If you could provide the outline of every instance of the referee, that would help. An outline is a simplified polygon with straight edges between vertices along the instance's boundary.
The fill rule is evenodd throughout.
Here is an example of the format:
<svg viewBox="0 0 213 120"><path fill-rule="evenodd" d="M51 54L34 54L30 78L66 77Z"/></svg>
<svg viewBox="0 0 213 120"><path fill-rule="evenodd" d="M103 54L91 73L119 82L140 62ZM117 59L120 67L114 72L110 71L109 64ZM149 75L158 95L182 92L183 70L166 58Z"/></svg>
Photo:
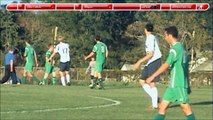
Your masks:
<svg viewBox="0 0 213 120"><path fill-rule="evenodd" d="M8 81L11 76L12 82L12 84L17 84L17 81L15 68L14 64L15 60L14 51L16 49L12 48L8 50L10 51L5 55L5 74L1 81L0 80L0 84L2 84Z"/></svg>

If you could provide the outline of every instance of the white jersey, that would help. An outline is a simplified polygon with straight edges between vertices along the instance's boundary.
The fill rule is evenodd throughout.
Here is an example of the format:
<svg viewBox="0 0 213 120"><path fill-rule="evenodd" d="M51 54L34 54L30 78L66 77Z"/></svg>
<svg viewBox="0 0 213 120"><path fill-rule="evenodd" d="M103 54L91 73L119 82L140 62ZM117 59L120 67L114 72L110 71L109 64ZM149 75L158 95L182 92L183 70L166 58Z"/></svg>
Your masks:
<svg viewBox="0 0 213 120"><path fill-rule="evenodd" d="M158 45L157 40L154 35L150 34L152 35L147 36L146 39L145 46L146 44L146 50L145 48L146 52L147 53L153 51L154 51L154 54L152 58L148 60L147 64L145 65L147 66L154 61L160 58L161 58L162 55Z"/></svg>
<svg viewBox="0 0 213 120"><path fill-rule="evenodd" d="M60 62L65 63L65 62L69 62L70 60L70 56L69 51L70 53L69 45L66 43L60 42L56 47L54 50L55 50L55 52L60 54Z"/></svg>

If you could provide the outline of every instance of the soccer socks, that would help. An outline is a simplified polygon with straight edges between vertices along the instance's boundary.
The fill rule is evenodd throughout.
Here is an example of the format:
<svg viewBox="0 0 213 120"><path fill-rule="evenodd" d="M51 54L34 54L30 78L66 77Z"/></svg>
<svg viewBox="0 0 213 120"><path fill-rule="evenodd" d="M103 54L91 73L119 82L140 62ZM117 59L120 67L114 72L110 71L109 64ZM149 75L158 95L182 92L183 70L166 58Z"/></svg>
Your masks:
<svg viewBox="0 0 213 120"><path fill-rule="evenodd" d="M161 114L157 114L154 118L154 120L164 120L165 119L165 115Z"/></svg>
<svg viewBox="0 0 213 120"><path fill-rule="evenodd" d="M145 84L142 86L145 92L151 97L151 89L149 85L147 84Z"/></svg>
<svg viewBox="0 0 213 120"><path fill-rule="evenodd" d="M37 79L34 75L31 79L36 83L33 84L38 84L38 77Z"/></svg>
<svg viewBox="0 0 213 120"><path fill-rule="evenodd" d="M66 74L66 77L67 83L70 83L70 75L68 74Z"/></svg>
<svg viewBox="0 0 213 120"><path fill-rule="evenodd" d="M52 84L55 85L56 85L57 78L55 77L54 77L50 80L52 80Z"/></svg>
<svg viewBox="0 0 213 120"><path fill-rule="evenodd" d="M152 87L154 88L150 88L150 92L152 101L152 107L157 108L158 106L158 94L157 87Z"/></svg>
<svg viewBox="0 0 213 120"><path fill-rule="evenodd" d="M42 85L46 85L46 80L48 80L43 78L42 81Z"/></svg>
<svg viewBox="0 0 213 120"><path fill-rule="evenodd" d="M65 79L65 77L61 77L61 82L63 86L66 86Z"/></svg>
<svg viewBox="0 0 213 120"><path fill-rule="evenodd" d="M187 116L186 115L186 120L195 120L195 115L193 113L191 114Z"/></svg>
<svg viewBox="0 0 213 120"><path fill-rule="evenodd" d="M23 76L21 82L22 84L26 84L27 78L26 76Z"/></svg>
<svg viewBox="0 0 213 120"><path fill-rule="evenodd" d="M100 89L104 89L103 81L101 77L100 79L99 77L98 82L100 86L99 90Z"/></svg>

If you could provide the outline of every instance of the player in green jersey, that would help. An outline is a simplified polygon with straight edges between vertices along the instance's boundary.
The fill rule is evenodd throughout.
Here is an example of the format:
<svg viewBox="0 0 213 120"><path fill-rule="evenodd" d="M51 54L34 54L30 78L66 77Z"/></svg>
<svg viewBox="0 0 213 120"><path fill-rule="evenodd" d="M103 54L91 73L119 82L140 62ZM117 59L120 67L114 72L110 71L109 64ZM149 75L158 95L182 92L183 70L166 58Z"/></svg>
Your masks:
<svg viewBox="0 0 213 120"><path fill-rule="evenodd" d="M35 84L38 84L38 78L37 78L33 75L33 71L34 61L35 59L35 63L36 67L38 67L37 58L36 52L35 52L34 48L30 45L28 40L25 40L25 46L26 44L24 55L26 58L26 63L24 67L24 69L22 81L23 84L27 84L26 83L27 76L35 82Z"/></svg>
<svg viewBox="0 0 213 120"><path fill-rule="evenodd" d="M45 55L46 62L45 63L45 74L43 79L41 83L39 84L44 85L46 85L46 82L49 75L50 74L52 73L52 79L51 80L53 85L55 85L57 80L56 77L56 75L55 70L53 64L54 66L54 60L52 59L49 60L50 57L53 52L54 48L55 47L51 44L49 44L48 47L49 48Z"/></svg>
<svg viewBox="0 0 213 120"><path fill-rule="evenodd" d="M94 47L93 48L92 52L87 56L84 59L86 60L91 57L95 54L96 54L95 72L95 79L93 83L93 86L90 88L94 88L96 86L97 82L99 83L100 87L100 89L104 89L102 76L101 73L103 69L105 61L108 56L108 51L107 47L105 43L101 42L100 36L96 36L96 40L95 38L96 43Z"/></svg>
<svg viewBox="0 0 213 120"><path fill-rule="evenodd" d="M185 50L183 46L180 42L177 41L178 35L178 31L176 27L172 26L165 29L165 38L166 42L170 44L171 47L169 53L165 63L154 73L145 81L149 84L155 77L159 75L165 71L169 68L170 68L170 79L168 87L165 92L162 101L159 106L158 115L156 115L154 119L157 120L164 120L166 112L166 110L172 102L176 102L180 104L181 109L186 116L186 120L195 120L195 117L188 102L188 89L189 87L186 73L187 73L188 70L186 66L185 54Z"/></svg>

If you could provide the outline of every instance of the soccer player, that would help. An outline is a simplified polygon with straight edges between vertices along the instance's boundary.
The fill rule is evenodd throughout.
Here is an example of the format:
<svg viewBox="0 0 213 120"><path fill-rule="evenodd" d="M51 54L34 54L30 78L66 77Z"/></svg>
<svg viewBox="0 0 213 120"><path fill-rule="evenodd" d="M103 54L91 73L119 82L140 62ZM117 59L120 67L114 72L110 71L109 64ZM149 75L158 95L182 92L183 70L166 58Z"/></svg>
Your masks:
<svg viewBox="0 0 213 120"><path fill-rule="evenodd" d="M69 46L70 45L64 42L64 38L63 37L59 37L58 39L59 43L54 50L53 54L49 57L48 61L51 60L52 60L52 58L57 54L55 53L59 53L60 57L59 70L60 68L59 73L60 73L62 86L66 86L66 82L67 80L67 85L69 86L71 85L70 80L69 69L70 71L70 56L69 52L70 52ZM66 76L66 80L65 82L65 78Z"/></svg>
<svg viewBox="0 0 213 120"><path fill-rule="evenodd" d="M141 64L145 62L146 62L146 64L142 72L141 71L141 76L139 82L142 87L145 91L151 98L152 104L153 105L145 109L149 110L153 110L158 108L158 91L156 85L156 81L157 83L160 79L160 76L156 76L156 77L153 81L148 84L144 81L159 68L161 64L161 57L162 55L160 50L158 44L156 37L152 34L153 30L153 25L151 24L147 24L144 29L144 32L146 36L146 42L145 40L146 49L145 47L146 52L146 56L143 57L136 62L133 66L136 69L140 68Z"/></svg>
<svg viewBox="0 0 213 120"><path fill-rule="evenodd" d="M24 70L22 79L22 83L25 84L26 84L27 76L34 81L34 84L38 84L38 78L37 78L33 75L33 71L34 61L35 61L36 68L38 67L37 56L35 51L33 47L30 45L29 40L25 40L25 45L26 45L25 49L24 56L26 59L26 63L24 67Z"/></svg>
<svg viewBox="0 0 213 120"><path fill-rule="evenodd" d="M154 119L157 120L164 120L166 112L166 110L172 102L178 102L180 105L181 109L186 116L186 120L195 120L195 117L188 102L188 93L187 93L189 85L188 85L186 73L187 73L188 69L185 69L187 64L185 59L186 57L185 50L182 44L177 40L178 38L178 31L176 27L172 26L165 29L165 39L167 43L171 46L168 57L167 58L164 64L162 64L160 68L148 78L147 78L146 82L149 83L153 81L155 77L159 75L165 71L169 68L170 72L170 79L169 84L165 92L162 100L159 107L158 114L159 115L156 115Z"/></svg>
<svg viewBox="0 0 213 120"><path fill-rule="evenodd" d="M90 85L89 86L90 88L93 87L93 81L95 77L95 62L96 62L94 57L92 57L90 63L89 61L89 65L87 69L86 70L86 75L90 70Z"/></svg>
<svg viewBox="0 0 213 120"><path fill-rule="evenodd" d="M15 68L14 64L15 60L14 51L16 49L12 48L11 48L5 56L5 74L4 76L0 82L0 84L2 84L8 81L11 76L12 82L12 84L17 84L17 81Z"/></svg>
<svg viewBox="0 0 213 120"><path fill-rule="evenodd" d="M52 73L52 79L51 80L53 85L55 85L57 80L56 77L56 75L54 67L54 60L50 59L49 61L49 58L53 52L54 48L55 47L51 44L49 44L48 47L48 51L46 52L45 59L46 60L45 65L45 74L43 79L41 83L41 85L46 85L46 80L47 82L48 75Z"/></svg>
<svg viewBox="0 0 213 120"><path fill-rule="evenodd" d="M95 88L95 87L97 83L98 80L98 83L100 86L99 90L100 89L104 89L103 81L102 76L101 74L104 66L105 61L108 56L108 51L107 47L105 43L101 42L101 39L99 35L97 35L95 41L96 41L96 45L93 48L92 52L89 52L91 53L87 56L83 58L86 60L91 57L95 54L96 54L96 58L95 71L95 80L93 82L93 87L91 88Z"/></svg>

